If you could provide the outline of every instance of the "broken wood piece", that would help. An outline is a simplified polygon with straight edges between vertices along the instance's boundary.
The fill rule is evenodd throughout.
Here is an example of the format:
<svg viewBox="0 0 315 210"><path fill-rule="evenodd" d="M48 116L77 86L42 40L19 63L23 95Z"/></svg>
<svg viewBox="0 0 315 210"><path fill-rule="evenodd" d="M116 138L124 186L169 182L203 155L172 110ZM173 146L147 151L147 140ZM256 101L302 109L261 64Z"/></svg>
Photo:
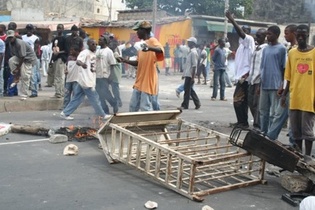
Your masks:
<svg viewBox="0 0 315 210"><path fill-rule="evenodd" d="M38 126L24 125L12 125L11 128L11 132L14 133L18 133L27 134L43 136L49 136L49 131L50 129Z"/></svg>

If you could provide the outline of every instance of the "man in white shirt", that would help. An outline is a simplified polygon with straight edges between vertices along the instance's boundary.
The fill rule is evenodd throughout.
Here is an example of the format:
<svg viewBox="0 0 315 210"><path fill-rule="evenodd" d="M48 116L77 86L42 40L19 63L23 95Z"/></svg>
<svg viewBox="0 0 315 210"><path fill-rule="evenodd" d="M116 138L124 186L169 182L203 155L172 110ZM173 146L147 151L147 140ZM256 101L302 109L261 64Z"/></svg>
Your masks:
<svg viewBox="0 0 315 210"><path fill-rule="evenodd" d="M27 24L26 27L27 33L24 35L22 35L22 40L28 44L34 51L36 55L38 55L37 51L39 46L39 37L35 35L34 34L34 26L31 24ZM36 64L33 68L32 70L31 77L31 93L30 97L37 97L38 95L38 84L40 81L41 80L40 75L40 60L37 56Z"/></svg>
<svg viewBox="0 0 315 210"><path fill-rule="evenodd" d="M108 47L109 41L108 37L104 36L103 36L99 38L99 44L101 48L96 51L96 90L99 96L102 108L105 113L108 114L109 112L108 105L107 107L106 100L113 108L113 112L116 113L118 112L118 106L114 97L113 97L112 93L109 88L110 80L109 82L109 77L111 72L110 70L112 66L117 64L113 51Z"/></svg>
<svg viewBox="0 0 315 210"><path fill-rule="evenodd" d="M237 123L233 124L233 126L237 126L246 128L249 126L248 121L248 83L246 80L249 74L252 56L255 48L255 42L252 36L249 35L251 30L250 26L244 26L241 28L236 22L229 11L227 11L226 16L233 25L240 38L239 39L239 46L236 52L235 61L235 79L237 82L235 90L233 97L233 104L235 111L237 119Z"/></svg>
<svg viewBox="0 0 315 210"><path fill-rule="evenodd" d="M74 89L74 93L72 98L69 104L63 110L60 114L60 117L66 120L74 120L70 115L77 109L84 99L86 95L90 103L94 109L95 113L98 117L105 119L111 117L105 114L102 108L99 100L99 96L95 90L96 82L95 64L96 58L95 54L96 48L96 41L90 38L87 42L89 49L86 49L80 52L80 54L78 55L76 64L80 67L78 76L78 84Z"/></svg>

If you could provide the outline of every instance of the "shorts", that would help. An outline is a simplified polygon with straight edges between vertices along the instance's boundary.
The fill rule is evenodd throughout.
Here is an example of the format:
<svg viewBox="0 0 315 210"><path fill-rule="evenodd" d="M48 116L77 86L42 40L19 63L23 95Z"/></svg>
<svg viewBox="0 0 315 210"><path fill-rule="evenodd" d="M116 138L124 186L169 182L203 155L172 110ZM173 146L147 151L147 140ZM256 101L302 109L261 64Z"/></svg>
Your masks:
<svg viewBox="0 0 315 210"><path fill-rule="evenodd" d="M314 126L315 117L315 113L298 110L290 110L289 119L290 117L290 124L292 132L293 139L296 141L301 140L306 140L313 141L315 140L313 128Z"/></svg>

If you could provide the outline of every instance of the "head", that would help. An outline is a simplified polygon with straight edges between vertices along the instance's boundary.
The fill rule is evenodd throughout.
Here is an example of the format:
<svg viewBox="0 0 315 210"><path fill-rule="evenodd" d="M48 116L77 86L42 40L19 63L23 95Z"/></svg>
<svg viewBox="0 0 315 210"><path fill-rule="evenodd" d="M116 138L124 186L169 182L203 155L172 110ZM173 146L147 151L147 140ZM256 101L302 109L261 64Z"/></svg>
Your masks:
<svg viewBox="0 0 315 210"><path fill-rule="evenodd" d="M132 29L136 31L137 31L137 35L139 39L141 39L145 40L150 38L150 34L152 29L152 26L150 22L146 21L139 21L141 22L137 22Z"/></svg>
<svg viewBox="0 0 315 210"><path fill-rule="evenodd" d="M182 41L182 45L185 45L186 44L186 40L183 39Z"/></svg>
<svg viewBox="0 0 315 210"><path fill-rule="evenodd" d="M17 28L17 24L14 22L10 22L8 25L8 30L13 30L14 32Z"/></svg>
<svg viewBox="0 0 315 210"><path fill-rule="evenodd" d="M11 42L9 43L14 44L16 39L15 35L15 31L13 30L8 30L7 33L7 38L8 42Z"/></svg>
<svg viewBox="0 0 315 210"><path fill-rule="evenodd" d="M188 46L190 49L195 47L197 44L197 39L194 37L189 37L191 38L187 39L187 42Z"/></svg>
<svg viewBox="0 0 315 210"><path fill-rule="evenodd" d="M4 33L6 30L6 26L4 24L0 24L0 33Z"/></svg>
<svg viewBox="0 0 315 210"><path fill-rule="evenodd" d="M79 33L79 28L75 25L74 24L71 28L71 32L72 34L70 35L74 36L78 36L79 35L78 31Z"/></svg>
<svg viewBox="0 0 315 210"><path fill-rule="evenodd" d="M293 24L292 24L290 25L289 25L285 28L284 33L284 37L286 41L291 43L296 41L296 32L297 26Z"/></svg>
<svg viewBox="0 0 315 210"><path fill-rule="evenodd" d="M256 42L260 45L264 43L266 39L267 31L266 29L262 28L261 28L257 30L256 35Z"/></svg>
<svg viewBox="0 0 315 210"><path fill-rule="evenodd" d="M58 24L57 27L57 31L58 35L62 35L62 34L64 30L64 25L62 24Z"/></svg>
<svg viewBox="0 0 315 210"><path fill-rule="evenodd" d="M169 46L169 43L167 42L166 41L165 46Z"/></svg>
<svg viewBox="0 0 315 210"><path fill-rule="evenodd" d="M101 47L102 48L106 47L107 45L108 47L109 41L109 37L105 36L101 36L98 41L98 43Z"/></svg>
<svg viewBox="0 0 315 210"><path fill-rule="evenodd" d="M87 42L87 44L89 48L90 51L95 52L96 50L97 44L95 40L93 39L89 39Z"/></svg>
<svg viewBox="0 0 315 210"><path fill-rule="evenodd" d="M34 29L34 26L31 24L27 24L25 30L26 28L27 36L29 36L33 35L35 27Z"/></svg>
<svg viewBox="0 0 315 210"><path fill-rule="evenodd" d="M218 40L218 43L220 48L224 48L225 46L225 40L221 38Z"/></svg>
<svg viewBox="0 0 315 210"><path fill-rule="evenodd" d="M307 47L307 42L309 35L309 27L306 25L298 25L296 31L296 37L298 44L299 48L303 49Z"/></svg>
<svg viewBox="0 0 315 210"><path fill-rule="evenodd" d="M280 35L281 31L279 27L275 25L271 26L267 29L267 39L269 43L275 43L277 42Z"/></svg>
<svg viewBox="0 0 315 210"><path fill-rule="evenodd" d="M82 29L80 27L79 32L79 36L83 39L85 39L87 36L86 32Z"/></svg>
<svg viewBox="0 0 315 210"><path fill-rule="evenodd" d="M248 25L244 25L242 26L242 30L243 30L245 34L250 34L251 32L251 27Z"/></svg>
<svg viewBox="0 0 315 210"><path fill-rule="evenodd" d="M76 45L72 45L70 48L70 55L76 57L77 57L80 52L80 47Z"/></svg>

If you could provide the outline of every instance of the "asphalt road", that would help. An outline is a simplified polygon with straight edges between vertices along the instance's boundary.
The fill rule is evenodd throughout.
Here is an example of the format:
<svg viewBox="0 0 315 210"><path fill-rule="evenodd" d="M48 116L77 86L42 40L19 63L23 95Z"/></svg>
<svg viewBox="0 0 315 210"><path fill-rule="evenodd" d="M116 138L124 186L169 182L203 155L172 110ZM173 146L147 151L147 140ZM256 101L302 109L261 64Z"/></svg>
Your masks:
<svg viewBox="0 0 315 210"><path fill-rule="evenodd" d="M49 143L46 137L10 133L0 137L0 151L1 155L0 174L0 209L23 209L27 210L46 209L133 210L145 210L144 203L149 200L159 203L158 209L167 210L200 210L206 204L217 210L291 210L299 208L293 207L281 200L281 195L287 191L280 186L280 179L266 174L265 178L269 184L248 187L207 196L202 203L192 201L154 182L139 172L121 163L109 165L102 150L98 148L98 140L93 140L82 142L71 142L79 146L79 156L62 156L63 148L69 143L55 144ZM236 121L232 104L232 95L234 88L227 88L226 93L228 101L210 101L212 89L204 85L196 85L195 89L201 100L201 110L195 110L193 104L179 116L185 120L199 124L226 134L230 133L229 123ZM65 121L58 118L60 110L36 111L30 112L0 113L0 122L27 125L39 125L50 128L57 128L70 125L94 127L91 116L92 111L91 107L81 107L73 115L75 121ZM161 73L160 80L160 103L163 110L175 109L180 106L182 98L178 99L175 94L175 89L182 81L179 75L165 76ZM121 91L123 102L122 112L127 111L133 83L132 79L123 78L121 82ZM281 135L281 141L287 142L285 129Z"/></svg>

